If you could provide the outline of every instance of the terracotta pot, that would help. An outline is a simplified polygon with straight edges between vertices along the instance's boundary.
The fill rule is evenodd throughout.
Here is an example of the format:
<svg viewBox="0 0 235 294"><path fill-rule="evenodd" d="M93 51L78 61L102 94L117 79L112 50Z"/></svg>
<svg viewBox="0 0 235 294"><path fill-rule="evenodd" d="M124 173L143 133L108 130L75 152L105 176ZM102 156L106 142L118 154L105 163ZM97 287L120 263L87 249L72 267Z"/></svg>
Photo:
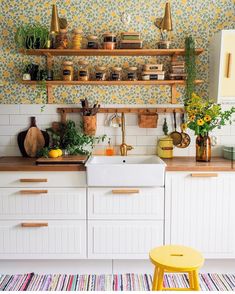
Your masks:
<svg viewBox="0 0 235 294"><path fill-rule="evenodd" d="M208 135L208 134L203 135L205 136L199 135L197 136L196 141L196 161L205 162L209 162L211 159L211 141L209 136Z"/></svg>
<svg viewBox="0 0 235 294"><path fill-rule="evenodd" d="M94 135L96 134L97 122L96 115L92 115L94 116L83 116L83 122L84 134L89 135Z"/></svg>

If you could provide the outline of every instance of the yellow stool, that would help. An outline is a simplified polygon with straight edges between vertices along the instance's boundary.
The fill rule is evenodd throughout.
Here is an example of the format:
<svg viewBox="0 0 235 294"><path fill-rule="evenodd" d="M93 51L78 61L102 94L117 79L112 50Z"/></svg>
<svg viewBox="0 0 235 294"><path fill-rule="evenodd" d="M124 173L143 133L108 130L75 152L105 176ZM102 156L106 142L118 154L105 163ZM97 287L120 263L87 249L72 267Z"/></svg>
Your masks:
<svg viewBox="0 0 235 294"><path fill-rule="evenodd" d="M198 270L204 263L204 259L202 255L197 251L189 247L172 245L167 245L169 246L164 246L155 248L151 250L149 255L151 261L155 266L153 281L152 290L159 290L157 291L166 290L171 290L175 291L177 290L186 291L190 290L199 291L200 289L199 285ZM163 288L163 281L165 272L176 273L188 273L189 275L190 288Z"/></svg>

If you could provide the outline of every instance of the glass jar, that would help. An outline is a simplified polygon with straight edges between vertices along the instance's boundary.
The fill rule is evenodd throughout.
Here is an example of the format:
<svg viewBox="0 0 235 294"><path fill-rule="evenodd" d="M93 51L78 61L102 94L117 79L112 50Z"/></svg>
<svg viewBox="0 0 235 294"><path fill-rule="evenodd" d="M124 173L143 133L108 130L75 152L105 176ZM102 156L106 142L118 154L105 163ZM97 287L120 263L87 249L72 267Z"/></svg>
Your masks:
<svg viewBox="0 0 235 294"><path fill-rule="evenodd" d="M110 79L110 80L115 81L120 81L122 78L122 68L118 67L113 67L111 72Z"/></svg>
<svg viewBox="0 0 235 294"><path fill-rule="evenodd" d="M127 70L127 80L131 81L135 81L138 80L137 71L137 67L129 67Z"/></svg>
<svg viewBox="0 0 235 294"><path fill-rule="evenodd" d="M89 69L88 65L89 65L87 61L80 61L79 64L78 76L78 80L84 81L88 81L89 79Z"/></svg>
<svg viewBox="0 0 235 294"><path fill-rule="evenodd" d="M60 29L59 33L56 37L56 49L67 49L68 47L68 42L67 29Z"/></svg>
<svg viewBox="0 0 235 294"><path fill-rule="evenodd" d="M95 80L100 81L105 81L106 79L106 67L101 66L97 66L96 68L95 75Z"/></svg>
<svg viewBox="0 0 235 294"><path fill-rule="evenodd" d="M66 81L72 81L74 76L74 73L73 62L69 61L64 61L63 64L63 80Z"/></svg>
<svg viewBox="0 0 235 294"><path fill-rule="evenodd" d="M209 162L211 159L211 141L209 135L208 137L208 133L204 135L198 135L196 139L196 161L203 162Z"/></svg>
<svg viewBox="0 0 235 294"><path fill-rule="evenodd" d="M107 50L114 50L116 48L116 44L117 38L115 34L109 33L105 33L103 36L103 48Z"/></svg>
<svg viewBox="0 0 235 294"><path fill-rule="evenodd" d="M88 36L87 41L87 49L98 49L99 46L98 41L98 37L96 36Z"/></svg>
<svg viewBox="0 0 235 294"><path fill-rule="evenodd" d="M78 29L74 29L72 33L72 49L77 49L77 50L81 49L82 39L82 31Z"/></svg>

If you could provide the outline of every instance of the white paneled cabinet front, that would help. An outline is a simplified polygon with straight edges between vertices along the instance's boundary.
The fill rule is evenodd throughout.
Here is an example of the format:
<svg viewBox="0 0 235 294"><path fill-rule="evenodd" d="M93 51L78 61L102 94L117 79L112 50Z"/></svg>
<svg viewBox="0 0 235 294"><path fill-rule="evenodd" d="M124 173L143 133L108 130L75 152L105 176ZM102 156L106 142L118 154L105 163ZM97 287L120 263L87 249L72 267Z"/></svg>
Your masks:
<svg viewBox="0 0 235 294"><path fill-rule="evenodd" d="M235 174L227 172L221 173L213 173L177 172L173 173L168 172L166 176L166 243L177 244L182 244L187 246L191 246L201 251L207 258L235 258L235 215L234 211L235 203Z"/></svg>
<svg viewBox="0 0 235 294"><path fill-rule="evenodd" d="M163 186L158 188L130 188L126 189L116 188L88 188L88 215L89 219L108 219L112 220L119 219L133 219L137 220L141 219L152 220L150 219L159 220L164 220L164 190Z"/></svg>
<svg viewBox="0 0 235 294"><path fill-rule="evenodd" d="M86 219L86 188L62 188L58 189L50 188L31 189L31 188L24 189L18 188L19 189L11 188L2 188L0 191L0 219L36 219L40 218L53 219Z"/></svg>
<svg viewBox="0 0 235 294"><path fill-rule="evenodd" d="M31 222L23 220L16 221L0 221L0 259L69 259L86 258L86 221L47 221L37 221ZM38 223L44 224L42 227L34 227ZM31 227L26 227L28 223Z"/></svg>
<svg viewBox="0 0 235 294"><path fill-rule="evenodd" d="M93 259L148 259L149 251L154 247L163 245L163 221L130 221L132 220L124 221L97 221L88 221L88 258Z"/></svg>

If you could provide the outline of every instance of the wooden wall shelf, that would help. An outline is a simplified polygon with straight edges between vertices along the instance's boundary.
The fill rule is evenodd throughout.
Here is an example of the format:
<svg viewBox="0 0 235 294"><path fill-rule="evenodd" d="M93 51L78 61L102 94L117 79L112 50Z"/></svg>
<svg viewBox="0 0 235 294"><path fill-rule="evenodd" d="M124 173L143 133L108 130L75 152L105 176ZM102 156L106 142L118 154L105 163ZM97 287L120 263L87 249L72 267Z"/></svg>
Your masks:
<svg viewBox="0 0 235 294"><path fill-rule="evenodd" d="M113 50L97 49L82 49L78 50L72 49L34 49L26 50L22 49L21 48L20 53L28 55L54 56L174 56L172 55L178 56L186 54L184 49L117 49ZM198 48L197 50L196 48L196 55L197 55L201 54L204 50L202 48Z"/></svg>
<svg viewBox="0 0 235 294"><path fill-rule="evenodd" d="M174 112L179 113L184 113L185 111L183 107L180 107L176 108L172 107L146 108L132 108L128 107L128 108L123 107L119 108L115 108L111 107L112 108L106 107L108 108L100 108L98 112L99 113L121 113L138 114L155 113L159 114L172 113ZM82 108L71 108L67 107L69 108L57 108L57 113L60 113L61 117L61 122L64 123L66 122L68 112L69 113L80 113L82 112Z"/></svg>

